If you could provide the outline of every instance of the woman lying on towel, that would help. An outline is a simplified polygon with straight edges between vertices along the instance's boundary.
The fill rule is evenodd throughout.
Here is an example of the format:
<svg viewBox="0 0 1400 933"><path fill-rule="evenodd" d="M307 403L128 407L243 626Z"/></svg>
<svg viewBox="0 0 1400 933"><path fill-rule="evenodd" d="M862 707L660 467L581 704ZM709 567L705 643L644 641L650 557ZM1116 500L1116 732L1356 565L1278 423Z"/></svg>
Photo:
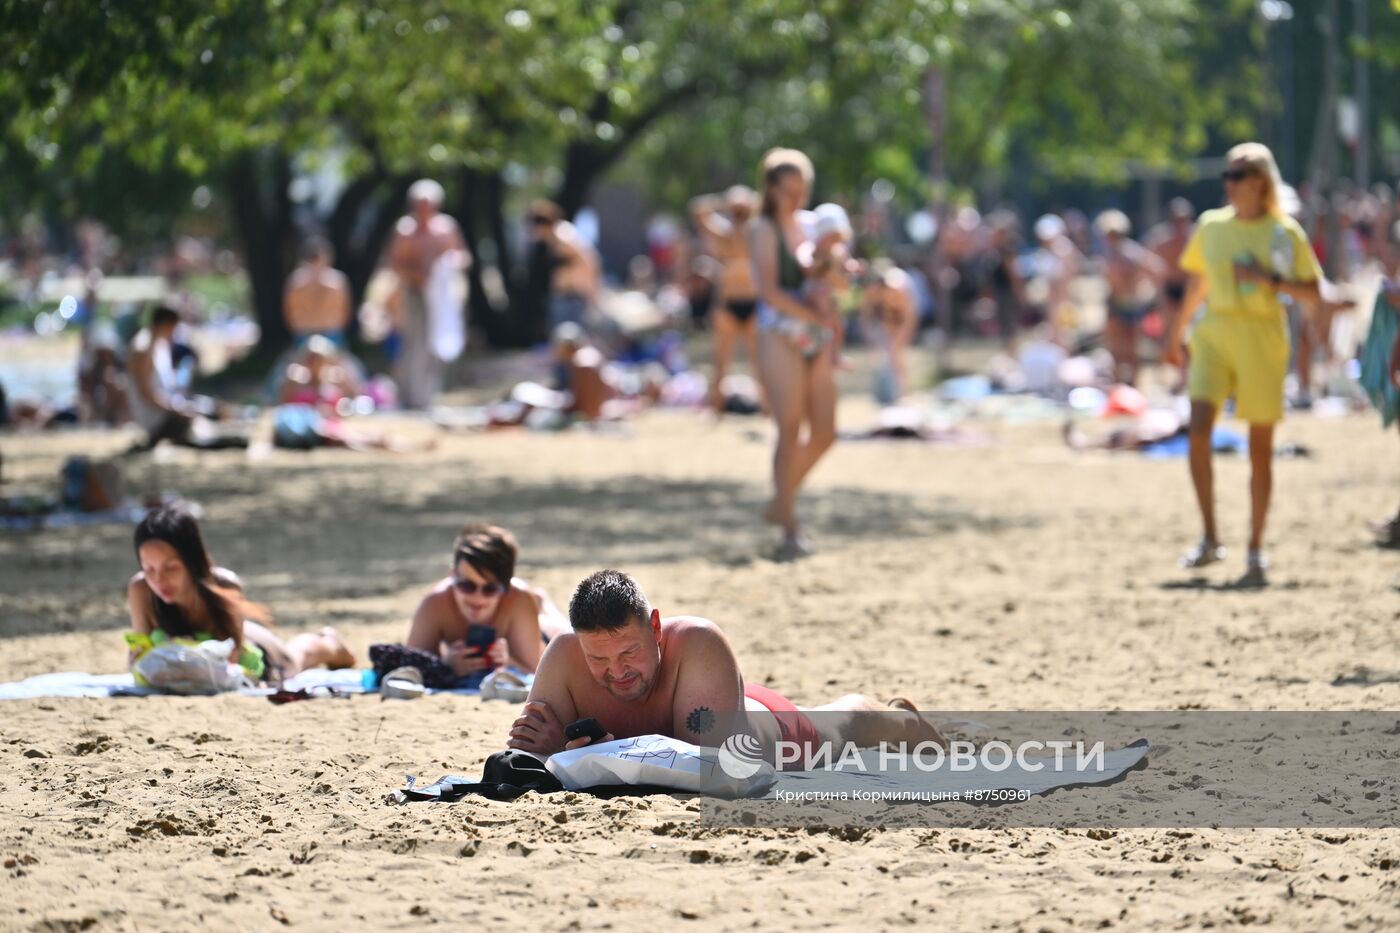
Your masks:
<svg viewBox="0 0 1400 933"><path fill-rule="evenodd" d="M400 666L419 668L428 687L474 689L494 668L508 666L530 673L536 669L546 641L569 628L568 619L544 591L515 576L518 547L512 534L503 528L471 522L462 528L453 545L451 575L437 582L416 609L405 645L371 645L371 660L381 676Z"/></svg>
<svg viewBox="0 0 1400 933"><path fill-rule="evenodd" d="M435 440L416 442L395 439L381 433L356 429L347 424L347 417L354 412L360 399L376 397L361 395L363 389L350 362L342 358L335 345L325 336L313 335L300 355L287 368L273 422L273 443L278 449L309 450L321 447L344 448L358 451L383 450L395 453L409 453L432 449L436 444Z"/></svg>
<svg viewBox="0 0 1400 933"><path fill-rule="evenodd" d="M239 579L231 571L213 566L195 518L183 507L169 506L150 511L135 530L134 543L140 571L129 581L127 600L133 630L126 635L131 666L155 646L176 640L200 641L233 639L235 651L233 657L252 681L278 682L310 668L325 666L332 669L354 667L354 657L334 629L328 627L315 634L301 634L284 643L263 624L270 621L266 611L245 599Z"/></svg>

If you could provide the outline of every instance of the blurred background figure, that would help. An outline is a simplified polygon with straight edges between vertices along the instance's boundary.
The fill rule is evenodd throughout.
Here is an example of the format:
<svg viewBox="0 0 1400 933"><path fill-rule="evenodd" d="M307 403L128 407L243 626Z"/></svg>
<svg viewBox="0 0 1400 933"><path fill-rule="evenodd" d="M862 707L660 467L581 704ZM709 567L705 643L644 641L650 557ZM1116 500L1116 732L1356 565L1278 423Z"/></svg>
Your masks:
<svg viewBox="0 0 1400 933"><path fill-rule="evenodd" d="M393 370L401 406L406 409L425 409L431 407L442 387L442 359L434 345L434 318L430 285L435 272L456 272L468 268L471 261L456 220L440 211L444 196L442 186L431 179L423 179L410 186L408 198L410 212L398 221L389 253L391 267L398 277L397 328L400 343Z"/></svg>
<svg viewBox="0 0 1400 933"><path fill-rule="evenodd" d="M547 200L538 200L532 204L529 220L535 249L543 255L545 267L550 270L548 300L548 327L551 332L561 324L572 323L588 329L590 309L596 304L601 287L601 267L596 251L579 233L576 226L564 219L559 206Z"/></svg>
<svg viewBox="0 0 1400 933"><path fill-rule="evenodd" d="M1102 254L1108 293L1105 331L1106 343L1115 361L1115 381L1129 385L1136 384L1139 366L1138 349L1142 322L1155 305L1160 282L1166 275L1165 265L1157 256L1130 238L1131 222L1120 210L1112 209L1100 214L1095 221L1095 230L1102 241Z"/></svg>
<svg viewBox="0 0 1400 933"><path fill-rule="evenodd" d="M1157 302L1158 319L1149 335L1161 343L1173 330L1177 316L1183 313L1182 303L1185 295L1188 276L1180 267L1180 258L1185 249L1194 228L1195 209L1188 199L1178 197L1171 200L1167 207L1168 219L1151 230L1145 239L1145 244L1161 262L1163 271Z"/></svg>
<svg viewBox="0 0 1400 933"><path fill-rule="evenodd" d="M181 319L177 311L167 306L159 306L153 310L147 327L138 332L130 344L127 357L128 383L126 395L135 420L146 432L145 449L152 449L163 440L178 445L205 449L242 448L248 445L247 437L216 432L210 422L221 414L219 406L211 399L189 395L188 383L178 373L175 335Z"/></svg>
<svg viewBox="0 0 1400 933"><path fill-rule="evenodd" d="M1070 284L1081 273L1084 263L1084 255L1069 237L1065 221L1057 214L1044 214L1035 221L1034 230L1037 247L1034 257L1034 269L1045 285L1044 311L1052 342L1066 343L1076 317L1071 301Z"/></svg>
<svg viewBox="0 0 1400 933"><path fill-rule="evenodd" d="M330 242L321 236L314 236L307 239L302 251L302 260L287 282L284 300L284 317L295 348L304 347L312 336L322 336L343 351L347 346L347 334L352 312L352 299L348 281L344 274L333 267L334 255Z"/></svg>
<svg viewBox="0 0 1400 933"><path fill-rule="evenodd" d="M702 195L691 202L691 214L708 252L720 263L721 271L711 316L714 339L711 403L717 412L722 412L725 404L721 387L730 369L736 346L743 344L750 370L755 366L758 337L756 319L757 300L750 249L750 225L756 208L757 194L747 186L735 185L722 195Z"/></svg>

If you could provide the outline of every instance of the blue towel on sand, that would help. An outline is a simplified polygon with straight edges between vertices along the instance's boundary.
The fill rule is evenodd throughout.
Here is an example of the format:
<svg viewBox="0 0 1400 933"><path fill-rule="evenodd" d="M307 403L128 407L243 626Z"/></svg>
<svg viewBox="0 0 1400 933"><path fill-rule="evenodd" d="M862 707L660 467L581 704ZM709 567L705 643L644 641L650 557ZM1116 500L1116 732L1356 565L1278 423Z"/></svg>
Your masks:
<svg viewBox="0 0 1400 933"><path fill-rule="evenodd" d="M1189 437L1183 432L1164 440L1145 446L1141 451L1146 456L1153 459L1166 459L1186 457L1189 451ZM1212 450L1217 453L1246 453L1248 449L1247 436L1233 429L1217 425L1212 432Z"/></svg>

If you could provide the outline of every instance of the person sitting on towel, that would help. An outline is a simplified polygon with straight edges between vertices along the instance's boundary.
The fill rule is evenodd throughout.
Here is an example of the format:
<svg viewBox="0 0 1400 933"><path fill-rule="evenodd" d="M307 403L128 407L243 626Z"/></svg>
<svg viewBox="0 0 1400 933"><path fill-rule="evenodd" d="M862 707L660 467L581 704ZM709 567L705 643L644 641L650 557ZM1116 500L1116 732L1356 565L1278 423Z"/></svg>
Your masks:
<svg viewBox="0 0 1400 933"><path fill-rule="evenodd" d="M283 641L260 622L270 622L266 611L245 599L240 579L230 571L215 566L206 549L198 523L185 507L167 506L150 511L135 529L134 544L140 570L129 580L126 599L133 629L126 637L131 665L157 645L176 640L234 640L234 657L252 681L279 681L320 665L333 669L354 667L354 658L335 629L328 627Z"/></svg>
<svg viewBox="0 0 1400 933"><path fill-rule="evenodd" d="M470 522L461 529L453 544L451 574L437 582L419 605L413 617L405 645L375 645L370 648L375 669L383 673L400 666L419 667L429 687L476 687L487 673L502 665L533 673L539 662L546 640L568 630L568 620L546 592L515 576L518 547L514 537L506 528Z"/></svg>
<svg viewBox="0 0 1400 933"><path fill-rule="evenodd" d="M937 730L922 720L911 702L897 697L887 705L867 696L851 694L814 709L828 714L812 719L776 691L744 680L731 646L717 624L696 616L660 617L631 576L611 569L589 575L579 586L568 607L572 630L551 640L538 667L528 701L510 730L508 746L543 756L590 743L587 737L566 742L565 725L582 718L594 718L607 731L601 742L656 733L704 746L713 746L723 737L717 727L722 718L746 711L749 729L772 741L778 738L812 748L823 741L869 746L883 742L943 741ZM909 716L858 716L891 707L906 710Z"/></svg>

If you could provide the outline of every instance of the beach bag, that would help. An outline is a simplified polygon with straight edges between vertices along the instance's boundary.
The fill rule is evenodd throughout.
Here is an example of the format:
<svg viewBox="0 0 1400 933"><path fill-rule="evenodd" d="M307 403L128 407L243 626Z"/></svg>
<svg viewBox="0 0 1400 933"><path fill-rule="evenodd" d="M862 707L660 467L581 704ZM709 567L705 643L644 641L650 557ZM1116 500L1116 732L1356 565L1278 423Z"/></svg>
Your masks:
<svg viewBox="0 0 1400 933"><path fill-rule="evenodd" d="M436 654L398 644L382 643L370 645L369 653L371 664L377 676L381 681L394 671L403 667L412 667L421 672L423 685L433 689L452 689L458 687L463 679L445 662Z"/></svg>
<svg viewBox="0 0 1400 933"><path fill-rule="evenodd" d="M481 795L493 800L504 801L514 800L529 791L548 793L563 790L563 785L546 769L545 762L529 752L512 749L492 754L486 759L481 781L473 781L454 775L448 775L431 785L420 787L416 786L411 778L408 784L397 792L400 802L426 800L444 802L451 802L469 794Z"/></svg>
<svg viewBox="0 0 1400 933"><path fill-rule="evenodd" d="M131 668L137 684L177 695L209 695L236 690L249 684L242 668L230 659L235 649L232 638L220 641L208 640L195 644L165 643L152 648L140 657Z"/></svg>
<svg viewBox="0 0 1400 933"><path fill-rule="evenodd" d="M546 767L546 763L537 756L525 751L510 749L490 755L484 765L482 783L494 789L490 792L482 792L497 799L513 799L528 791L545 793L563 790L563 785Z"/></svg>
<svg viewBox="0 0 1400 933"><path fill-rule="evenodd" d="M122 505L126 500L122 471L114 460L97 460L84 456L73 456L66 459L60 471L62 500L65 507L87 513L111 510Z"/></svg>

